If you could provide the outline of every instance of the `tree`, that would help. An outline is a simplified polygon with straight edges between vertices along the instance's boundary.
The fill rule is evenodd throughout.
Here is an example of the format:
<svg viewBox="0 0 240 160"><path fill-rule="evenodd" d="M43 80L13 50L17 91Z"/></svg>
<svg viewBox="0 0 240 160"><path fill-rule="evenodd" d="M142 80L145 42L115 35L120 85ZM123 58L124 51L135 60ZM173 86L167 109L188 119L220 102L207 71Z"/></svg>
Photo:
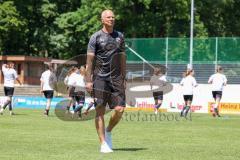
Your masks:
<svg viewBox="0 0 240 160"><path fill-rule="evenodd" d="M23 44L19 43L23 38L23 37L26 32L26 27L25 29L26 22L19 14L17 10L12 1L5 1L7 2L0 3L0 51L2 54L13 53L17 52L21 54L22 52L23 54L24 50L19 50Z"/></svg>

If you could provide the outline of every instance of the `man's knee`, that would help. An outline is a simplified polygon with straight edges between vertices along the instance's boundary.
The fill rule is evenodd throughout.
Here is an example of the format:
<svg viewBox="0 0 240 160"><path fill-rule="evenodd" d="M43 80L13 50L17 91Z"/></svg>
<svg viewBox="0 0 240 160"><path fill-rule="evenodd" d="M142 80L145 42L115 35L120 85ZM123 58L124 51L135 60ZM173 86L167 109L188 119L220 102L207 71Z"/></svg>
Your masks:
<svg viewBox="0 0 240 160"><path fill-rule="evenodd" d="M103 106L98 105L97 107L96 105L96 117L100 117L104 116L105 112L105 107Z"/></svg>

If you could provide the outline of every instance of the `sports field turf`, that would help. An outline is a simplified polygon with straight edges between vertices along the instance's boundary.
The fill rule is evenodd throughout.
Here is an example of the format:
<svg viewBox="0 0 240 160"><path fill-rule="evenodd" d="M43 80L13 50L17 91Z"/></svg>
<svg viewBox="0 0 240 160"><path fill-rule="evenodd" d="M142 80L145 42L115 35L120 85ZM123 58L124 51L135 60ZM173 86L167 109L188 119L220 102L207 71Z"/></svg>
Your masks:
<svg viewBox="0 0 240 160"><path fill-rule="evenodd" d="M51 117L44 117L41 110L26 110L20 109L15 111L17 115L10 117L7 112L2 116L0 116L0 160L29 160L33 159L40 160L92 160L179 160L236 160L240 159L240 117L236 115L225 116L221 118L215 119L206 114L192 114L192 121L183 119L179 121L173 120L169 121L165 120L158 120L146 118L150 113L142 112L140 117L133 117L133 113L136 116L137 112L128 112L113 133L113 142L114 152L109 154L103 154L99 153L99 148L98 139L96 134L93 120L86 121L70 122L60 120L51 112ZM131 114L133 119L129 119ZM110 114L108 114L107 120Z"/></svg>

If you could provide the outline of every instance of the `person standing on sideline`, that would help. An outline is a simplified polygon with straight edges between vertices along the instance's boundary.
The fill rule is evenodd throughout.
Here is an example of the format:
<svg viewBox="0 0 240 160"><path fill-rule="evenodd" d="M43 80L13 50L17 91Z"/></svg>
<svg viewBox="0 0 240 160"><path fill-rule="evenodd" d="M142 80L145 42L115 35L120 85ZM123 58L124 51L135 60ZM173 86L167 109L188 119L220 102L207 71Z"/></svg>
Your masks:
<svg viewBox="0 0 240 160"><path fill-rule="evenodd" d="M72 105L73 110L75 110L76 104L74 98L74 93L75 87L74 89L73 84L71 84L74 79L73 76L78 69L76 66L73 66L73 67L69 69L68 73L64 80L65 85L67 86L67 90L69 97L70 100L68 106L66 108L66 113L70 113L69 112Z"/></svg>
<svg viewBox="0 0 240 160"><path fill-rule="evenodd" d="M193 91L194 87L197 87L197 83L194 77L193 78L194 74L194 70L192 69L188 69L186 72L186 74L181 81L180 84L181 85L183 86L183 95L185 103L185 105L182 110L180 116L182 117L184 117L182 116L187 117L187 115L189 111L191 108L191 106L193 98Z"/></svg>
<svg viewBox="0 0 240 160"><path fill-rule="evenodd" d="M86 88L88 92L93 91L93 96L95 101L96 107L96 112L95 123L100 142L101 143L100 152L104 153L108 153L113 152L112 148L112 144L111 131L118 123L120 121L123 114L126 103L125 100L125 81L126 63L125 48L124 37L122 33L114 30L115 16L112 10L104 10L101 14L102 29L94 33L91 37L89 41L87 52L86 75ZM115 109L110 119L108 126L105 129L104 115L106 108L107 103L110 109Z"/></svg>
<svg viewBox="0 0 240 160"><path fill-rule="evenodd" d="M223 73L223 68L220 66L218 66L216 70L216 73L210 76L209 80L208 81L209 84L212 84L212 94L215 102L214 107L213 116L214 118L217 114L217 116L220 117L219 110L219 105L222 97L223 87L226 86L227 82L227 78L226 77Z"/></svg>
<svg viewBox="0 0 240 160"><path fill-rule="evenodd" d="M75 73L73 84L75 88L74 93L74 98L76 102L77 105L75 109L74 110L74 115L78 114L76 115L81 118L82 108L84 107L85 101L85 76L86 70L84 66L81 66L80 69L79 68L76 74Z"/></svg>
<svg viewBox="0 0 240 160"><path fill-rule="evenodd" d="M0 114L2 115L4 110L8 105L9 107L9 111L10 115L13 115L12 108L12 99L14 92L14 85L15 79L21 86L22 84L19 79L16 70L14 68L14 63L12 62L8 62L7 64L3 64L2 66L2 70L4 78L4 92L6 97L7 95L7 100L3 106L1 107L0 108Z"/></svg>
<svg viewBox="0 0 240 160"><path fill-rule="evenodd" d="M163 87L167 81L165 74L165 71L163 71L167 69L155 68L154 71L154 75L151 77L150 82L151 89L152 91L154 86L160 87L155 91L153 93L154 100L155 102L154 109L154 113L157 114L158 114L158 109L161 107L163 99Z"/></svg>
<svg viewBox="0 0 240 160"><path fill-rule="evenodd" d="M41 88L40 92L43 93L44 93L45 98L47 99L46 106L45 110L44 115L48 116L49 114L50 107L51 105L51 101L53 97L54 93L54 88L53 90L55 83L56 85L57 80L55 74L54 75L52 64L47 64L46 67L46 69L42 74L40 79L41 83Z"/></svg>

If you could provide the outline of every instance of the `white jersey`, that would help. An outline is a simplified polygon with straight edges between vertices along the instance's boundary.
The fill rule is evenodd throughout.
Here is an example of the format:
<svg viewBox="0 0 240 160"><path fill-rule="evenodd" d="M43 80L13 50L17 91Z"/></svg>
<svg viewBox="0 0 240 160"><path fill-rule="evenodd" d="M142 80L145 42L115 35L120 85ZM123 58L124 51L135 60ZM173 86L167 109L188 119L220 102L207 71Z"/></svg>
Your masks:
<svg viewBox="0 0 240 160"><path fill-rule="evenodd" d="M227 83L227 79L226 76L220 73L216 73L216 74L211 75L209 79L208 83L212 83L212 91L221 91L223 90L223 86Z"/></svg>
<svg viewBox="0 0 240 160"><path fill-rule="evenodd" d="M159 80L167 82L167 79L165 75L162 75L159 79Z"/></svg>
<svg viewBox="0 0 240 160"><path fill-rule="evenodd" d="M183 87L183 95L193 95L193 91L194 87L198 86L197 85L197 83L194 77L190 75L188 75L188 76L182 79L180 83Z"/></svg>
<svg viewBox="0 0 240 160"><path fill-rule="evenodd" d="M2 69L2 70L4 77L4 86L7 87L14 87L15 78L16 80L18 77L17 73L14 69L10 68L6 68L3 64Z"/></svg>
<svg viewBox="0 0 240 160"><path fill-rule="evenodd" d="M57 81L56 78L55 74L49 70L48 70L44 72L43 72L40 79L43 84L43 91L52 90L53 90L53 84Z"/></svg>
<svg viewBox="0 0 240 160"><path fill-rule="evenodd" d="M69 78L68 74L64 79L64 84L67 85L68 85Z"/></svg>
<svg viewBox="0 0 240 160"><path fill-rule="evenodd" d="M83 76L80 74L76 73L72 73L69 77L68 80L68 84L69 86L73 86L75 87L75 91L85 91L85 85L84 76Z"/></svg>

